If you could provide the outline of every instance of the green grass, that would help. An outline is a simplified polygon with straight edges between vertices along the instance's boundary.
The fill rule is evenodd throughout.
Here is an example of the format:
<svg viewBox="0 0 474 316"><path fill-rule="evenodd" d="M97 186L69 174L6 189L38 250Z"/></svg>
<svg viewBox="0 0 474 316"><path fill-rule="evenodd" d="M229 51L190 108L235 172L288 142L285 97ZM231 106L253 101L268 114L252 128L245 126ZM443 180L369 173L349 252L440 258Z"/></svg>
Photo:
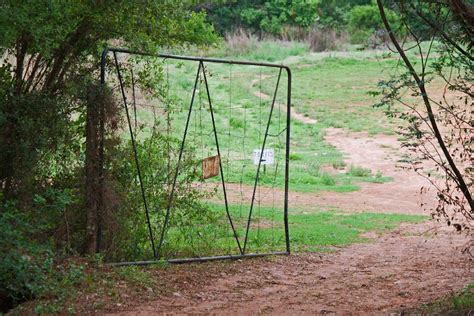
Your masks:
<svg viewBox="0 0 474 316"><path fill-rule="evenodd" d="M396 214L361 213L351 214L347 214L337 211L322 211L314 213L303 213L295 214L290 217L291 237L293 244L293 248L297 251L312 251L324 249L330 249L334 246L344 246L356 242L362 242L368 240L361 237L359 234L370 231L382 232L386 230L392 229L401 223L406 222L414 223L426 220L425 216L416 216Z"/></svg>
<svg viewBox="0 0 474 316"><path fill-rule="evenodd" d="M401 223L417 223L429 219L425 216L396 214L362 213L348 213L336 210L326 211L314 211L290 210L289 219L291 246L294 251L324 251L358 242L366 242L366 238L361 237L362 233L371 231L380 232L392 229ZM208 225L198 224L180 229L171 227L167 234L165 248L169 250L168 257L181 256L195 256L203 253L210 254L234 254L238 253L236 242L230 229L223 205L209 204L209 206L216 214L220 214L219 222ZM251 224L248 237L247 252L284 251L285 247L282 207L278 206L262 206L255 203L253 211ZM240 241L243 244L250 205L230 205L229 209Z"/></svg>
<svg viewBox="0 0 474 316"><path fill-rule="evenodd" d="M356 59L349 54L347 58L328 58L312 60L311 55L298 48L285 47L279 61L297 54L299 61L292 64L293 76L293 105L295 110L317 120L317 124L309 125L293 119L291 128L290 183L291 190L308 192L323 191L348 192L358 190L357 182L386 182L392 179L378 175L362 176L351 173L329 173L320 171L322 166L344 166L343 154L324 141L324 130L329 127L339 127L354 131L366 131L371 134L392 132L392 124L380 110L370 107L374 100L367 94L381 77L381 73L393 66L394 61L368 57ZM264 68L232 66L220 64L207 64L207 69L213 107L226 180L230 182L252 184L255 177L256 169L251 160L253 150L261 148L271 101L257 96L256 91L272 96L277 78L277 70ZM173 135L178 139L182 137L197 64L189 62L170 63L168 69L170 85ZM186 148L195 151L199 159L217 154L209 110L203 83L201 81L192 114ZM267 168L267 175L262 175L261 184L281 186L284 178L285 130L285 112L279 107L275 107L272 118L266 148L274 149L278 163ZM262 43L258 51L239 56L244 59L259 60L254 54L267 54L267 48L276 43ZM286 74L283 73L276 102L284 105L286 98ZM148 126L152 126L153 114L149 109L139 109L139 120ZM158 115L162 129L166 126L162 116ZM152 100L148 102L163 107L163 103ZM142 136L151 133L149 128L143 131Z"/></svg>
<svg viewBox="0 0 474 316"><path fill-rule="evenodd" d="M330 57L320 60L301 60L299 64L292 65L293 73L293 105L297 111L318 120L318 126L325 128L329 127L342 128L355 132L366 131L372 134L384 133L389 134L393 133L394 122L386 117L381 110L371 107L378 100L368 95L368 91L375 90L378 81L388 77L391 70L397 63L393 60L381 60L373 58L356 59L349 56L345 58L340 57L334 58ZM265 86L266 91L271 91L271 86Z"/></svg>

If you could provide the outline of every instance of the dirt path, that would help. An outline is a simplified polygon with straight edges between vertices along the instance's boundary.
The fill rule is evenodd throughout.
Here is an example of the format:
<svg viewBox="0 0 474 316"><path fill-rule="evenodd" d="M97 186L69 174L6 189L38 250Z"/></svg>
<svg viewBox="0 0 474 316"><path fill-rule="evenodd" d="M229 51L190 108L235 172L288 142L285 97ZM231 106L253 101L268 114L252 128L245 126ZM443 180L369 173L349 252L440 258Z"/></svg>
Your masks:
<svg viewBox="0 0 474 316"><path fill-rule="evenodd" d="M169 270L166 279L173 278L175 292L166 294L141 304L129 302L110 314L129 315L149 315L158 313L219 314L333 314L399 312L431 301L459 290L467 284L474 282L474 269L473 258L460 252L467 242L465 236L437 226L432 221L419 224L403 225L393 231L380 235L372 232L365 237L374 239L372 243L355 244L332 253L314 253L296 254L286 257L265 258L230 262L182 266ZM351 153L347 157L348 165L352 164L380 171L385 175L393 177L393 182L382 184L363 184L361 191L342 194L328 192L317 194L291 193L290 200L292 207L298 205L307 207L329 205L336 206L344 210L390 212L417 214L423 213L420 207L419 187L424 184L423 179L410 171L395 167L399 158L396 136L368 137L365 133L350 134L338 129L329 129L325 139L344 153Z"/></svg>
<svg viewBox="0 0 474 316"><path fill-rule="evenodd" d="M380 171L385 176L393 177L393 181L381 184L375 183L360 183L361 190L344 194L329 192L323 194L317 199L323 204L333 205L339 208L356 211L387 212L413 214L429 214L426 209L434 206L435 192L429 191L421 196L420 188L429 184L426 180L409 168L408 164L401 162L402 154L396 135L378 135L372 138L366 133L349 133L341 129L327 129L325 140L345 154L348 166L353 165L367 168L374 172ZM424 203L424 207L419 206Z"/></svg>
<svg viewBox="0 0 474 316"><path fill-rule="evenodd" d="M305 124L316 124L317 122L316 120L306 116L303 114L296 112L296 111L292 106L291 113L291 119L299 121ZM271 100L272 98L271 96L264 93L256 89L254 89L253 93L255 96L264 100ZM260 80L264 80L271 77L270 75L265 75L260 78L252 79L250 87L253 88ZM285 105L277 103L274 104L279 107L282 111L286 113L287 109Z"/></svg>
<svg viewBox="0 0 474 316"><path fill-rule="evenodd" d="M237 261L219 265L207 263L204 269L209 271L199 274L192 274L194 266L178 269L184 275L191 274L192 278L187 278L188 282L182 282L176 292L158 298L141 306L122 306L122 310L111 313L122 315L146 315L161 313L261 314L352 313L374 313L396 311L414 307L451 293L474 281L473 262L459 251L466 241L463 236L435 228L429 223L414 225L406 225L378 238L374 243L352 245L332 254L299 254L286 257Z"/></svg>

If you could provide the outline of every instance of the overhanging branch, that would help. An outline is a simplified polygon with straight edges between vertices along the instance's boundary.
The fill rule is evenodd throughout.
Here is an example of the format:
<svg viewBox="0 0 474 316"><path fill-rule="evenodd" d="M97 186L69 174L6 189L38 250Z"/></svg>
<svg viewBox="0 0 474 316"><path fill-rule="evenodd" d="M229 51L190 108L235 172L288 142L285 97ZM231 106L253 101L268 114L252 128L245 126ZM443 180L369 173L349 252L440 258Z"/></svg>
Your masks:
<svg viewBox="0 0 474 316"><path fill-rule="evenodd" d="M434 114L426 89L424 82L419 76L402 48L398 42L388 21L385 12L382 0L377 0L377 4L379 9L382 20L391 40L410 73L416 82L419 89L426 109L428 114L428 117L432 127L434 135L448 163L456 178L459 188L468 202L472 213L474 209L474 202L468 187L465 182L463 177L446 146L439 129Z"/></svg>

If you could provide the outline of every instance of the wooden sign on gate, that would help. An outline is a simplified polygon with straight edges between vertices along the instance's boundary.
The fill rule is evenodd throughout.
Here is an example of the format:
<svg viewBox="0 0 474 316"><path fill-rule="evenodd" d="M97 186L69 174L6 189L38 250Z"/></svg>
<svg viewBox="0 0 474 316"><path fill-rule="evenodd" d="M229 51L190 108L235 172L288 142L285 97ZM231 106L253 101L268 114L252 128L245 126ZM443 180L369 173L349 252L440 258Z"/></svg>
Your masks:
<svg viewBox="0 0 474 316"><path fill-rule="evenodd" d="M214 156L213 156L203 159L202 164L202 177L203 179L207 179L219 175L219 168L220 158L218 155Z"/></svg>

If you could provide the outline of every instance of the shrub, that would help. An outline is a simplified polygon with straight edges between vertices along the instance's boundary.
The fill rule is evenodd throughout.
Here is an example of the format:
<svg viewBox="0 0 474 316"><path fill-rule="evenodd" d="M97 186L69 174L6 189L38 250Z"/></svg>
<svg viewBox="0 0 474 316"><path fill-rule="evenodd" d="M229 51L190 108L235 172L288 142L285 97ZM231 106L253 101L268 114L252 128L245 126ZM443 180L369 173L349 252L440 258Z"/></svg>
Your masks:
<svg viewBox="0 0 474 316"><path fill-rule="evenodd" d="M111 207L108 217L105 221L104 243L108 246L105 250L106 260L111 261L149 259L151 253L149 235L140 187L137 178L137 173L133 155L133 151L130 143L115 149L112 169L114 173L110 176L109 185L116 194L108 203ZM162 255L168 257L184 250L188 251L193 242L191 238L191 231L203 223L212 223L217 220L216 215L201 200L209 194L192 185L201 180L201 161L196 158L195 150L189 142L184 152L175 189L171 215L169 219L168 228L177 231L181 239L177 244L164 243ZM164 220L164 213L167 208L168 198L174 176L180 145L180 140L156 131L136 143L139 160L146 163L140 165L141 173L149 208L151 223L155 237L159 236ZM185 255L194 255L189 252Z"/></svg>
<svg viewBox="0 0 474 316"><path fill-rule="evenodd" d="M52 246L48 243L39 243L32 240L32 236L38 231L38 227L32 225L26 214L18 212L12 206L0 213L0 252L2 256L0 263L0 301L3 309L12 307L19 302L36 297L44 291L47 275L51 273L52 267Z"/></svg>
<svg viewBox="0 0 474 316"><path fill-rule="evenodd" d="M365 44L372 35L377 33L383 36L384 32L383 33L384 27L378 9L376 5L363 5L354 7L347 13L348 30L351 35L350 39L353 44ZM401 23L395 12L387 10L387 17L396 30L400 31Z"/></svg>
<svg viewBox="0 0 474 316"><path fill-rule="evenodd" d="M239 28L244 28L260 34L264 33L276 36L281 36L286 26L294 26L304 28L310 27L317 20L317 0L299 0L295 1L277 0L271 0L269 1L255 1L251 2L243 1L234 1L219 5L207 8L209 17L213 22L218 31L224 34Z"/></svg>
<svg viewBox="0 0 474 316"><path fill-rule="evenodd" d="M63 226L63 219L67 208L74 202L72 191L52 188L47 188L42 195L35 194L33 205L34 209L28 210L20 210L17 206L18 202L7 201L1 204L2 209L0 213L0 252L2 257L0 263L0 306L5 309L25 300L38 297L49 291L56 281L52 279L54 266L53 259L58 257L58 253L54 254L55 246L58 246L56 235L61 233L58 227ZM69 240L69 236L65 239Z"/></svg>

